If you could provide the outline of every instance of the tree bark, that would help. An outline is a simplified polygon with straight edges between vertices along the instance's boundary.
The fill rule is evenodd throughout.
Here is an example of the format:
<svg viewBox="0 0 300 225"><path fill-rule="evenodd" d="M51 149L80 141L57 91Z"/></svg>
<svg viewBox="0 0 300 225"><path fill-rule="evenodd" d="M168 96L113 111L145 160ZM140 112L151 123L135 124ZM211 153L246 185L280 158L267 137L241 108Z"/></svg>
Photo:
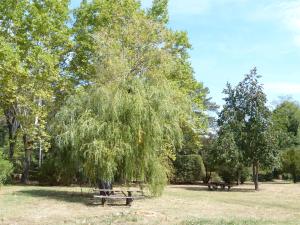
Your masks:
<svg viewBox="0 0 300 225"><path fill-rule="evenodd" d="M22 174L21 181L22 183L27 184L29 183L29 172L31 161L31 153L32 147L29 140L28 135L25 134L23 137L23 141L24 145L25 156L23 165L24 169Z"/></svg>
<svg viewBox="0 0 300 225"><path fill-rule="evenodd" d="M17 131L20 125L16 118L16 113L13 107L5 111L5 114L7 125L9 136L9 156L10 160L12 160L14 155L14 151L17 138Z"/></svg>
<svg viewBox="0 0 300 225"><path fill-rule="evenodd" d="M238 169L237 174L237 185L240 185L241 183L241 173L240 169Z"/></svg>
<svg viewBox="0 0 300 225"><path fill-rule="evenodd" d="M253 181L255 186L255 190L258 191L259 189L258 174L259 169L258 164L259 163L255 162L252 167L253 169Z"/></svg>
<svg viewBox="0 0 300 225"><path fill-rule="evenodd" d="M205 167L205 175L204 182L206 185L209 181L211 177L211 171L208 171L207 167Z"/></svg>
<svg viewBox="0 0 300 225"><path fill-rule="evenodd" d="M297 183L297 176L296 169L293 169L292 176L294 184L295 183Z"/></svg>

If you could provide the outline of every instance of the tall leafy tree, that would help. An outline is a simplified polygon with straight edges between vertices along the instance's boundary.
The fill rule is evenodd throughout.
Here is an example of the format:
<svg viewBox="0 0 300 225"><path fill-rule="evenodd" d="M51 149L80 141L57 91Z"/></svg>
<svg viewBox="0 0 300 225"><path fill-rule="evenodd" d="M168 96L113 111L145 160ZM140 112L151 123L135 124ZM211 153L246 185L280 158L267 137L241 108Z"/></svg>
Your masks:
<svg viewBox="0 0 300 225"><path fill-rule="evenodd" d="M219 118L219 125L222 127L228 127L234 135L234 139L243 159L245 163L252 165L253 179L255 185L255 189L259 190L258 181L259 167L269 167L273 166L277 159L278 153L276 134L272 126L271 113L266 104L267 99L265 94L263 91L263 86L259 82L260 77L257 73L256 68L253 68L245 77L234 89L228 84L224 92L226 95L225 104Z"/></svg>
<svg viewBox="0 0 300 225"><path fill-rule="evenodd" d="M142 179L149 183L152 193L160 193L167 179L169 163L175 156L175 149L179 149L182 142L182 127L186 125L194 127L196 119L192 115L192 109L202 112L204 99L203 86L194 79L192 70L188 60L187 50L190 46L186 34L181 32L173 32L167 28L165 22L155 19L142 9L137 1L132 0L124 1L111 1L95 0L90 2L84 1L75 12L74 36L76 43L70 69L83 88L76 96L69 99L67 105L57 114L54 125L54 130L59 132L56 139L61 150L71 152L71 159L79 163L87 175L95 181L98 178L109 180L117 177L125 181L133 179ZM198 116L198 129L205 130L204 117Z"/></svg>
<svg viewBox="0 0 300 225"><path fill-rule="evenodd" d="M77 95L71 98L57 115L54 129L58 134L56 138L59 148L71 151L72 158L94 182L98 179L107 180L119 179L125 183L134 179L143 180L149 184L150 191L154 194L160 194L167 180L170 159L175 159L175 149L181 145L182 137L181 123L188 120L192 110L192 106L187 95L177 89L177 83L169 81L167 77L173 70L173 56L162 46L162 34L156 32L161 28L161 24L150 19L137 8L131 17L124 18L122 11L126 10L122 2L116 2L112 7L116 10L112 13L121 11L109 27L103 27L94 35L98 62L94 65L96 71L92 78L92 84L87 88L79 90ZM102 2L99 9L106 9L106 2Z"/></svg>
<svg viewBox="0 0 300 225"><path fill-rule="evenodd" d="M74 42L73 55L70 65L70 70L77 82L87 86L92 83L95 78L96 68L95 62L98 60L97 45L94 34L108 28L112 31L108 34L118 31L119 39L126 40L124 44L131 45L132 50L138 50L132 56L132 62L136 67L143 63L144 59L141 57L145 51L148 51L148 47L144 43L161 45L162 49L168 53L168 57L172 57L173 65L173 71L166 76L169 80L177 82L179 89L192 98L194 104L194 108L203 113L206 110L205 103L207 99L208 90L200 83L195 79L193 70L190 63L188 51L191 47L186 32L170 30L166 25L168 12L167 8L168 4L168 0L154 0L151 8L146 11L142 10L139 2L134 0L118 2L114 2L102 0L94 0L90 1L83 1L78 9L75 10L74 15L75 20L73 27ZM127 38L123 38L131 31L126 30L126 25L128 18L138 19L136 15L141 15L150 20L141 20L140 25L136 27L134 36L130 34ZM201 127L207 126L205 117L202 113L198 118ZM144 34L145 30L145 21L152 21L147 30L148 36L140 36L139 33Z"/></svg>
<svg viewBox="0 0 300 225"><path fill-rule="evenodd" d="M1 43L0 48L1 56L0 65L1 69L0 76L1 95L0 103L7 117L8 125L13 127L14 131L11 137L11 143L13 143L15 138L15 130L19 127L23 138L25 155L24 168L22 179L25 184L28 180L28 175L30 164L31 152L39 146L45 149L48 149L48 136L46 130L46 119L51 106L55 100L55 93L63 82L62 70L69 41L68 27L66 23L69 16L68 6L69 0L47 0L17 1L5 0L1 2L0 11L0 33ZM11 149L11 156L14 154Z"/></svg>

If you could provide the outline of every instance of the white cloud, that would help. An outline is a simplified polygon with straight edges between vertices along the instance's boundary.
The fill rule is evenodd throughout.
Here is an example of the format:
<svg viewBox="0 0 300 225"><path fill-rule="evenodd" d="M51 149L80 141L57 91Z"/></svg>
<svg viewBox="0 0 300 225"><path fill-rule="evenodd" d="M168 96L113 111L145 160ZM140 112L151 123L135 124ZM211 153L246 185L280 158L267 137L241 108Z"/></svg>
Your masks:
<svg viewBox="0 0 300 225"><path fill-rule="evenodd" d="M292 30L294 30L298 32L300 31L300 1L291 1L289 2L284 2L279 5L282 10L282 14L283 22Z"/></svg>
<svg viewBox="0 0 300 225"><path fill-rule="evenodd" d="M300 0L291 0L287 1L277 0L267 1L262 1L251 14L250 18L254 20L265 20L276 21L282 26L290 32L293 38L291 38L296 46L300 47Z"/></svg>
<svg viewBox="0 0 300 225"><path fill-rule="evenodd" d="M296 94L300 94L300 83L281 83L278 82L274 83L266 83L264 86L264 87L267 92L279 94Z"/></svg>

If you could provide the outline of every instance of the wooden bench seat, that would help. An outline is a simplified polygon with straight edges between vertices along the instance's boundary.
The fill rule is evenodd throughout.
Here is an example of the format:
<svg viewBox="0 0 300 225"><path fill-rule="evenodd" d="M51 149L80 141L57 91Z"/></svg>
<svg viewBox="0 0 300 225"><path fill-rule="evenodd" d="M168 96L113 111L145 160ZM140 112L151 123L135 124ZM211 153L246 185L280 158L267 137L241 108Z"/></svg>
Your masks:
<svg viewBox="0 0 300 225"><path fill-rule="evenodd" d="M134 197L130 196L126 196L110 195L94 195L93 198L96 199L101 199L101 204L104 205L105 205L106 201L110 199L115 199L113 200L120 199L126 199L126 205L131 206L132 201L133 203Z"/></svg>

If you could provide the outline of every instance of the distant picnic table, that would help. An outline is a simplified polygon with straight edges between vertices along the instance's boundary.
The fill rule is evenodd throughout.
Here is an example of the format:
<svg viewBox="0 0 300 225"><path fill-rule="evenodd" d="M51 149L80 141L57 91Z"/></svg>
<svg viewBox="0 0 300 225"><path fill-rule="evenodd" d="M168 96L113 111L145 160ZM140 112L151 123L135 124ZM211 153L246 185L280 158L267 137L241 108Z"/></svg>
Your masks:
<svg viewBox="0 0 300 225"><path fill-rule="evenodd" d="M126 205L130 207L134 199L139 199L143 197L144 196L143 191L133 190L125 190L127 191L116 189L94 189L93 192L94 190L93 200L96 200L95 204L96 202L97 204L97 200L101 200L101 204L104 206L107 202L107 200L122 200L122 199L126 200ZM139 193L139 196L134 196L133 193Z"/></svg>
<svg viewBox="0 0 300 225"><path fill-rule="evenodd" d="M209 182L207 185L210 191L211 190L218 190L220 187L222 190L226 190L225 189L227 186L227 190L230 191L231 187L235 185L232 184L223 182Z"/></svg>

